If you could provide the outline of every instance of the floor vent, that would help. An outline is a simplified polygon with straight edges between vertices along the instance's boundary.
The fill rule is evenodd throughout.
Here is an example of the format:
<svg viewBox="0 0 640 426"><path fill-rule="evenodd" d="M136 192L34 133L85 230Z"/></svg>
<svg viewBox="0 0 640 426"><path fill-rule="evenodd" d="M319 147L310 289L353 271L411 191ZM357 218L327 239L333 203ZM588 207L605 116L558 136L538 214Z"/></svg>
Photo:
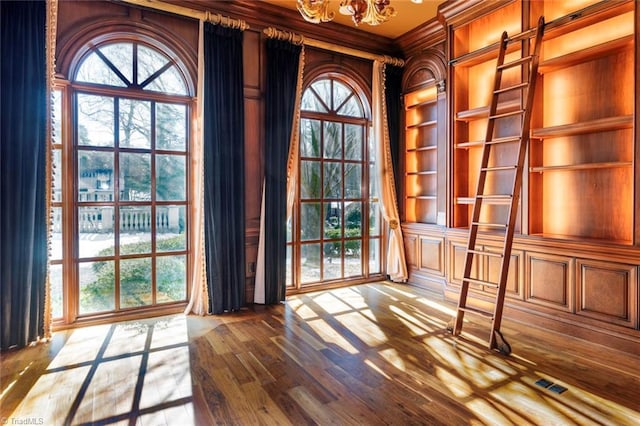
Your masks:
<svg viewBox="0 0 640 426"><path fill-rule="evenodd" d="M539 379L534 383L538 386L542 387L551 391L555 393L560 394L566 391L568 389L562 386L545 379Z"/></svg>

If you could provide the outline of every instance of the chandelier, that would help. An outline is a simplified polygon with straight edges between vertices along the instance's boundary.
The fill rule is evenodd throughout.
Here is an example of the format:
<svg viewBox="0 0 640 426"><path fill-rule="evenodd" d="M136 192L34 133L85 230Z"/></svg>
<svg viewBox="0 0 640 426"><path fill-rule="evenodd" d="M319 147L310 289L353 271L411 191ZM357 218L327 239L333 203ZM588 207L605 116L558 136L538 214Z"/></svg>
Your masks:
<svg viewBox="0 0 640 426"><path fill-rule="evenodd" d="M351 16L353 21L356 26L363 22L372 25L378 25L384 22L391 17L395 16L396 12L393 7L389 6L391 0L341 0L339 10L340 14ZM327 22L333 20L335 13L329 10L329 0L297 0L297 8L305 20L309 22L316 23Z"/></svg>

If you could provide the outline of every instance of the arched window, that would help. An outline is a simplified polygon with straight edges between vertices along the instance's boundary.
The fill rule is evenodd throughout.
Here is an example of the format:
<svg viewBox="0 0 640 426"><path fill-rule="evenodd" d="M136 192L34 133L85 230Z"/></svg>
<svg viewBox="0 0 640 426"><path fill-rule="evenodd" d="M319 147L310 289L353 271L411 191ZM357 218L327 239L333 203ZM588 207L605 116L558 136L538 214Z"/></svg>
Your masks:
<svg viewBox="0 0 640 426"><path fill-rule="evenodd" d="M54 215L53 240L60 231L60 239L68 241L67 248L60 247L62 264L71 269L64 277L68 281L59 286L52 272L52 313L72 321L79 317L128 312L139 308L152 309L186 301L189 230L187 208L189 204L188 163L192 98L190 83L181 65L169 49L136 40L120 39L89 44L79 51L70 71L70 83L63 93L67 100L69 138L65 138L67 145L61 144L60 152L65 151L62 180L72 184L55 184L55 192L68 192L54 197L67 214ZM56 298L56 286L64 287L67 296ZM57 263L53 255L52 271Z"/></svg>
<svg viewBox="0 0 640 426"><path fill-rule="evenodd" d="M376 189L372 184L373 150L369 143L369 130L368 107L364 98L358 94L355 85L332 74L315 80L304 90L301 104L299 185L290 245L291 266L287 284L294 288L324 284L328 282L361 279L380 273L380 224Z"/></svg>

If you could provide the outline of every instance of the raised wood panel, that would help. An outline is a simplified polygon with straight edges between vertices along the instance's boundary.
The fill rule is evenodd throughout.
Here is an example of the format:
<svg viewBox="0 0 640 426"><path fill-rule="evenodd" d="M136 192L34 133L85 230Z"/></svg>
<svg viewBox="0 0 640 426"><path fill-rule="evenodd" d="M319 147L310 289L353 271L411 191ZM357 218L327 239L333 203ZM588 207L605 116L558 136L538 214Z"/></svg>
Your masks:
<svg viewBox="0 0 640 426"><path fill-rule="evenodd" d="M419 237L420 251L420 269L439 275L444 275L444 238Z"/></svg>
<svg viewBox="0 0 640 426"><path fill-rule="evenodd" d="M584 259L577 259L577 314L595 318L630 327L638 327L638 290L637 265L618 264Z"/></svg>
<svg viewBox="0 0 640 426"><path fill-rule="evenodd" d="M259 226L261 203L262 175L261 162L261 130L262 126L256 126L256 123L261 123L261 100L257 99L245 98L244 107L245 105L245 199L246 203L245 210L245 215L247 222L246 226L249 227Z"/></svg>
<svg viewBox="0 0 640 426"><path fill-rule="evenodd" d="M573 293L571 284L573 280L572 266L573 260L567 257L538 253L527 253L526 257L527 269L527 282L525 298L527 302L546 306L571 312L573 309Z"/></svg>
<svg viewBox="0 0 640 426"><path fill-rule="evenodd" d="M463 277L466 257L466 243L463 245L462 243L450 242L449 246L450 262L450 271L449 282L457 285L461 285L461 281ZM475 256L473 263L470 277L476 279L480 279L481 275L481 262ZM470 288L475 288L480 289L480 286L471 283Z"/></svg>
<svg viewBox="0 0 640 426"><path fill-rule="evenodd" d="M243 34L243 51L244 85L245 89L250 87L260 89L261 75L261 40L260 33L253 31L245 31Z"/></svg>
<svg viewBox="0 0 640 426"><path fill-rule="evenodd" d="M523 299L523 275L523 252L521 251L512 250L510 258L509 269L507 278L506 293L507 297L519 299ZM491 282L498 282L500 273L501 263L501 259L494 257L487 257L487 280ZM501 252L501 248L485 247L485 251L496 252ZM491 293L495 293L495 288L487 288L484 290Z"/></svg>
<svg viewBox="0 0 640 426"><path fill-rule="evenodd" d="M409 234L409 235L404 234L404 241L405 253L407 264L410 268L417 268L418 264L417 259L419 258L417 252L418 248L417 244L418 238L416 235Z"/></svg>

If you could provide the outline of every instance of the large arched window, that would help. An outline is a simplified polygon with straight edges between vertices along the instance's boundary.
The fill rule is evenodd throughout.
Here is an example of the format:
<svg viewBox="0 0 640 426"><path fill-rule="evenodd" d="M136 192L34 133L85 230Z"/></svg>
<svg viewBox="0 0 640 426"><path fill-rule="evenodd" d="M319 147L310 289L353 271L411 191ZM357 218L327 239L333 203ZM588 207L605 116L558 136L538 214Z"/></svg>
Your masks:
<svg viewBox="0 0 640 426"><path fill-rule="evenodd" d="M372 174L374 151L369 143L369 122L366 99L359 95L354 84L331 74L315 80L304 91L301 104L299 184L290 245L291 266L288 281L289 287L298 288L362 279L380 273L380 223L376 190Z"/></svg>
<svg viewBox="0 0 640 426"><path fill-rule="evenodd" d="M191 109L191 84L172 53L161 46L144 43L138 38L134 40L121 39L89 44L78 52L75 64L71 66L69 84L62 92L57 110L66 111L67 136L54 145L54 156L62 171L54 181L54 214L51 277L52 315L72 322L78 318L156 308L185 303L187 297L188 238L190 225L188 221L188 164Z"/></svg>

